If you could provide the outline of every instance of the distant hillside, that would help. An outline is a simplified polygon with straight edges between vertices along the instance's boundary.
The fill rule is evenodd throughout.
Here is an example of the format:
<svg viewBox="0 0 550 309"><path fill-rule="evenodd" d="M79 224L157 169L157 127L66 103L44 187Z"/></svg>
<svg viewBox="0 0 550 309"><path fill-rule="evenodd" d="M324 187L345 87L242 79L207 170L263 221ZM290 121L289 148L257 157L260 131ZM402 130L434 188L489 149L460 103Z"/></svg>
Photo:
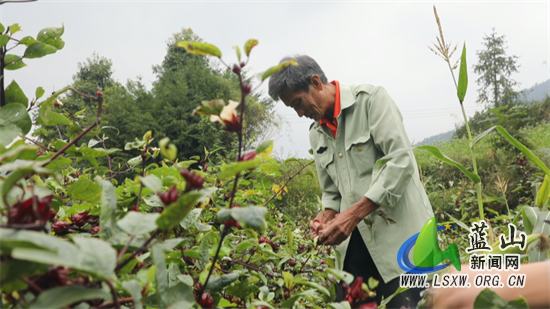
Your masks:
<svg viewBox="0 0 550 309"><path fill-rule="evenodd" d="M450 131L438 134L437 135L426 138L417 144L418 145L434 145L438 143L442 143L447 141L451 139L455 132L455 130L450 130Z"/></svg>
<svg viewBox="0 0 550 309"><path fill-rule="evenodd" d="M531 88L521 91L527 94L526 98L529 103L529 101L540 100L544 100L548 94L549 97L550 95L550 79L540 84L538 84L538 83L531 87Z"/></svg>

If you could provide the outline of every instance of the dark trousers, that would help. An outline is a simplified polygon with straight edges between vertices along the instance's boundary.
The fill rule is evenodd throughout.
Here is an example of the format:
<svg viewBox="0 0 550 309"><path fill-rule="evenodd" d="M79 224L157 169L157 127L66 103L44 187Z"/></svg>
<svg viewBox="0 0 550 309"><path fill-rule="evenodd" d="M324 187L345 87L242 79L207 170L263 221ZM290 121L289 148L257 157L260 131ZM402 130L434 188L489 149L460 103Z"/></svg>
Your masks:
<svg viewBox="0 0 550 309"><path fill-rule="evenodd" d="M357 228L352 233L344 262L344 271L351 273L356 278L360 276L363 278L363 282L367 283L369 278L372 277L380 282L375 290L377 295L375 299L370 299L364 302L371 302L375 300L379 306L383 296L385 299L392 295L399 287L399 277L395 278L385 284L374 263ZM419 293L424 289L416 288L411 288L397 295L388 303L387 308L400 308L403 306L406 308L414 308L421 298ZM339 302L344 300L343 292L339 284L336 287L336 301Z"/></svg>

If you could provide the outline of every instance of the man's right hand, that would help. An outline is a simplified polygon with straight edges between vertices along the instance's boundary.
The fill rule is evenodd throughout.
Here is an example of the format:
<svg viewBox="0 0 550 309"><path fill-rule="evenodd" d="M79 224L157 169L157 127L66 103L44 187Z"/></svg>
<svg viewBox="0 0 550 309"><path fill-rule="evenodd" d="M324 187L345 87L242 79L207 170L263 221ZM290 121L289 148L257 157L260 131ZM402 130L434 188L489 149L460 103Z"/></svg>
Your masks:
<svg viewBox="0 0 550 309"><path fill-rule="evenodd" d="M337 213L337 212L331 209L326 209L324 215L322 211L321 210L315 218L314 219L320 220L321 224L317 226L317 230L314 229L311 225L309 226L311 235L311 240L314 240L315 237L319 235L317 231L319 231L323 229L328 222L334 219L334 217Z"/></svg>

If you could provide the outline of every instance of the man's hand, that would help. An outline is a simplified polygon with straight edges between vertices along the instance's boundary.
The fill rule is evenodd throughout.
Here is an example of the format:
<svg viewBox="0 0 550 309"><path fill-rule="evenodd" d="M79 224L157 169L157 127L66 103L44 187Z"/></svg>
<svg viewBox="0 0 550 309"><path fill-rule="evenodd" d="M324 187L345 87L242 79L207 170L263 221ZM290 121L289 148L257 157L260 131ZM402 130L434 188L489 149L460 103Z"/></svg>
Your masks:
<svg viewBox="0 0 550 309"><path fill-rule="evenodd" d="M331 209L326 209L324 215L322 211L320 211L316 217L315 216L314 220L318 220L322 223L318 226L316 231L311 225L309 227L311 236L311 240L314 240L315 237L319 236L318 232L323 229L324 226L330 221L334 218L337 213L337 212Z"/></svg>
<svg viewBox="0 0 550 309"><path fill-rule="evenodd" d="M338 245L348 238L352 233L358 223L362 220L369 214L379 207L379 206L374 203L365 197L363 197L351 207L339 215L327 225L322 225L318 230L320 235L319 242L324 245Z"/></svg>

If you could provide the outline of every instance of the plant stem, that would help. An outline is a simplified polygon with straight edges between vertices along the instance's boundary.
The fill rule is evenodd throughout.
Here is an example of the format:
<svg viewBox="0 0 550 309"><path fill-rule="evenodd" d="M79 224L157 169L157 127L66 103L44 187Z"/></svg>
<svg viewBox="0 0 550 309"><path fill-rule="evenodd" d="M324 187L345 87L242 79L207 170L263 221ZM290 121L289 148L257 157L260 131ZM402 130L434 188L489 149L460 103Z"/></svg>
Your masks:
<svg viewBox="0 0 550 309"><path fill-rule="evenodd" d="M160 230L158 228L156 231L151 234L151 235L141 247L135 251L134 251L132 255L118 265L115 269L115 271L119 271L121 269L135 257L137 256L137 254L144 250L154 238L155 237L160 233Z"/></svg>
<svg viewBox="0 0 550 309"><path fill-rule="evenodd" d="M116 304L113 302L106 302L99 306L98 308L108 308L113 306ZM124 303L133 302L133 298L132 297L128 297L126 298L122 298L117 301L120 303Z"/></svg>
<svg viewBox="0 0 550 309"><path fill-rule="evenodd" d="M116 290L111 281L112 280L108 280L107 283L111 291L113 299L113 302L116 309L120 308L120 304L118 298L118 296Z"/></svg>
<svg viewBox="0 0 550 309"><path fill-rule="evenodd" d="M231 259L232 260L227 260L225 261L236 263L251 269L257 271L261 272L270 277L274 278L278 277L277 275L273 274L259 268L239 260Z"/></svg>
<svg viewBox="0 0 550 309"><path fill-rule="evenodd" d="M225 237L228 233L229 229L228 227L224 225L224 230L223 228L222 233L219 244L218 246L214 257L210 268L206 279L204 284L197 295L198 295L200 298L203 293L205 289L212 274L213 270L215 267L216 260L218 259L221 248Z"/></svg>
<svg viewBox="0 0 550 309"><path fill-rule="evenodd" d="M289 182L299 174L308 166L314 163L314 160L311 161L305 165L303 165L303 167L290 177L289 178L281 188L269 199L264 203L264 206L266 206L277 196L281 193L283 189L287 186Z"/></svg>

